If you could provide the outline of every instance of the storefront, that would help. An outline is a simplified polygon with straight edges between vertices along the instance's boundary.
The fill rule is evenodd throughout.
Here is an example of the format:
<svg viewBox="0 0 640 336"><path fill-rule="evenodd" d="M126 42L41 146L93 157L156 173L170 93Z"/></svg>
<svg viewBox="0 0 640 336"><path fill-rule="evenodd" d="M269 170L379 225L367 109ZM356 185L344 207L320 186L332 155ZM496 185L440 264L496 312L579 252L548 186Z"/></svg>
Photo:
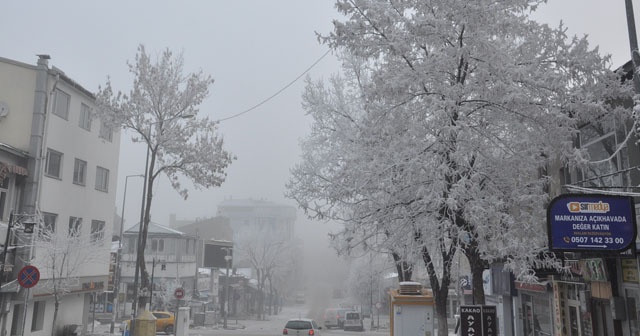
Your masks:
<svg viewBox="0 0 640 336"><path fill-rule="evenodd" d="M640 336L640 292L638 271L637 258L627 258L620 260L621 271L624 294L626 301L628 310L627 312L628 330L630 336Z"/></svg>
<svg viewBox="0 0 640 336"><path fill-rule="evenodd" d="M553 332L552 307L553 307L552 294L548 281L544 281L534 284L519 282L515 281L515 286L519 294L516 324L516 330L520 331L517 334L528 336L532 335L541 336L561 335L561 333L557 334Z"/></svg>

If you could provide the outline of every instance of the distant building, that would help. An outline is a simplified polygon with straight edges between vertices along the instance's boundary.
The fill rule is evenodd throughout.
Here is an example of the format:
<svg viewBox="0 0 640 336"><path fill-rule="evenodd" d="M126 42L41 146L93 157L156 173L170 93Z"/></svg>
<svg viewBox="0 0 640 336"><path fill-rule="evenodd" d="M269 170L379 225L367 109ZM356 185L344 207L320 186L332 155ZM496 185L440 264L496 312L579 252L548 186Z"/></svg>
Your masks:
<svg viewBox="0 0 640 336"><path fill-rule="evenodd" d="M197 237L185 233L151 221L148 228L147 241L144 252L146 269L151 277L153 273L153 300L152 307L164 308L169 305L174 305L173 292L178 286L185 289L185 298L191 298L194 294L193 290L197 286L196 247ZM127 302L123 307L117 307L125 314L130 314L134 296L135 265L139 223L123 231L123 243L121 263L121 283L120 292L124 293L122 302Z"/></svg>
<svg viewBox="0 0 640 336"><path fill-rule="evenodd" d="M198 282L196 295L201 299L206 299L210 302L215 304L219 303L218 292L218 288L220 268L205 264L204 259L205 249L205 243L216 241L222 242L224 246L232 246L232 241L233 233L229 224L229 219L225 217L199 218L194 221L185 220L177 221L174 214L170 216L170 225L180 231L198 238L196 249L196 262L198 268L208 268L207 273L210 278L207 280L199 280ZM202 284L202 281L206 281L207 285Z"/></svg>
<svg viewBox="0 0 640 336"><path fill-rule="evenodd" d="M234 234L234 241L243 232L252 230L257 231L264 232L272 236L280 237L288 241L294 238L294 229L296 218L296 208L292 206L284 205L264 200L242 199L226 199L218 205L218 211L216 215L229 218L229 222Z"/></svg>

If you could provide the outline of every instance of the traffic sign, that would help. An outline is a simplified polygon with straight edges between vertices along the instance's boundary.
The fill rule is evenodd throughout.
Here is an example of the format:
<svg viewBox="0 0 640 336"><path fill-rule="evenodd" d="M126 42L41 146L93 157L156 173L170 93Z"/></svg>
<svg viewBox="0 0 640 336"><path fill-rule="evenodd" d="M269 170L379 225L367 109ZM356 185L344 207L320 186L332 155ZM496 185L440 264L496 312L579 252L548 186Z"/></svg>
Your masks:
<svg viewBox="0 0 640 336"><path fill-rule="evenodd" d="M40 273L37 267L31 265L27 265L20 270L18 274L18 283L24 288L30 288L35 286L38 282L40 277Z"/></svg>
<svg viewBox="0 0 640 336"><path fill-rule="evenodd" d="M174 292L174 297L179 300L183 298L185 294L185 292L183 288L176 288Z"/></svg>

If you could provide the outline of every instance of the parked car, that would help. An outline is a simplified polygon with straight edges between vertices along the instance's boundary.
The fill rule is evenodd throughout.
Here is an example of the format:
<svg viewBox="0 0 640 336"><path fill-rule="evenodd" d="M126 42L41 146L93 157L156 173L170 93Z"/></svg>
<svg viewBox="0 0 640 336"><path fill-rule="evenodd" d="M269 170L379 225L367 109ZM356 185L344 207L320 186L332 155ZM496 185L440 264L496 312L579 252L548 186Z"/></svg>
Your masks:
<svg viewBox="0 0 640 336"><path fill-rule="evenodd" d="M299 318L297 319L292 319L288 320L283 330L283 335L320 335L319 331L323 327L318 326L314 320L305 318Z"/></svg>
<svg viewBox="0 0 640 336"><path fill-rule="evenodd" d="M327 308L324 313L324 323L325 327L330 328L336 327L342 329L344 325L345 317L347 312L352 311L351 309L341 308Z"/></svg>
<svg viewBox="0 0 640 336"><path fill-rule="evenodd" d="M173 313L165 311L154 311L150 313L152 313L156 319L156 332L164 332L168 334L173 333L175 324L175 317ZM125 331L129 331L131 328L131 320L124 320L120 327L120 332L126 336Z"/></svg>
<svg viewBox="0 0 640 336"><path fill-rule="evenodd" d="M346 313L345 319L344 323L343 328L345 331L352 330L360 331L364 331L364 326L362 318L360 313L355 311L351 311Z"/></svg>

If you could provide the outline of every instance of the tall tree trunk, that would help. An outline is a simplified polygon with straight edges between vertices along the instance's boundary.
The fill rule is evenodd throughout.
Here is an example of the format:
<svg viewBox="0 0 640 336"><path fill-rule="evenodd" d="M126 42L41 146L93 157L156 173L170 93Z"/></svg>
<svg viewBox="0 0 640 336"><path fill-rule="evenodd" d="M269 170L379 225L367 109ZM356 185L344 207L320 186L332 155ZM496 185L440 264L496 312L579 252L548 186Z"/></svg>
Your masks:
<svg viewBox="0 0 640 336"><path fill-rule="evenodd" d="M140 240L140 244L138 252L138 257L137 262L139 262L140 276L140 288L149 290L150 282L149 274L146 268L146 265L144 253L146 248L147 238L150 220L150 215L153 197L153 184L155 180L155 175L154 171L155 167L157 148L154 148L150 153L151 157L149 163L146 189L146 196L143 220ZM147 301L147 296L141 296L138 292L138 311L145 308Z"/></svg>
<svg viewBox="0 0 640 336"><path fill-rule="evenodd" d="M441 255L443 260L442 275L441 281L439 281L437 272L426 246L423 246L421 251L423 260L427 269L428 276L436 305L436 312L438 331L438 336L448 336L448 323L446 314L450 280L450 275L451 259L453 255L454 246L450 246L447 251L442 251ZM416 238L420 238L419 234Z"/></svg>
<svg viewBox="0 0 640 336"><path fill-rule="evenodd" d="M59 299L57 294L55 292L54 295L54 312L52 322L51 336L56 336L57 328L56 329L58 313L59 309Z"/></svg>
<svg viewBox="0 0 640 336"><path fill-rule="evenodd" d="M396 252L392 250L391 254L394 260L394 263L397 271L398 277L399 282L407 281L411 281L413 269L413 265L406 261L402 260L401 256Z"/></svg>
<svg viewBox="0 0 640 336"><path fill-rule="evenodd" d="M483 283L483 272L487 267L486 261L482 259L478 251L477 246L477 240L473 239L471 243L463 248L471 268L472 282L472 286L473 304L478 305L485 305L485 297Z"/></svg>

